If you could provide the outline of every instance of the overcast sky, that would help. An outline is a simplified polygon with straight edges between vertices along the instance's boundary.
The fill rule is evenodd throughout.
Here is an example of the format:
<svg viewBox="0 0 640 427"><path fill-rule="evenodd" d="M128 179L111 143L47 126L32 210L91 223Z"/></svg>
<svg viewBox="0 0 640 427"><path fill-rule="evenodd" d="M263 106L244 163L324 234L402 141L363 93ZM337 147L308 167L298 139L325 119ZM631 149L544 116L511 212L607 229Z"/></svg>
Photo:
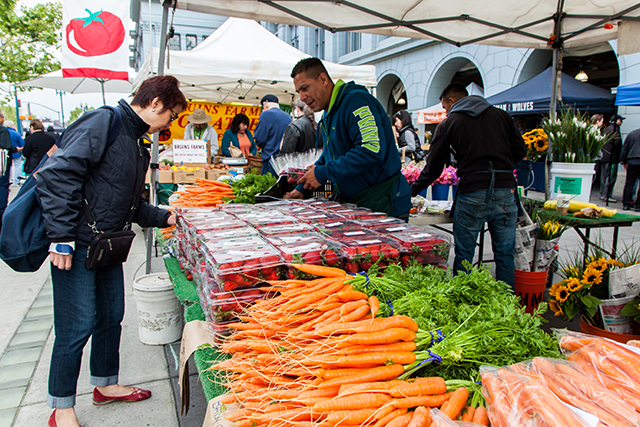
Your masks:
<svg viewBox="0 0 640 427"><path fill-rule="evenodd" d="M21 112L26 113L28 103L30 103L31 113L39 118L45 118L58 119L61 108L60 96L52 89L35 89L29 92L18 93L18 96L21 101L22 108ZM69 119L69 112L81 104L88 104L88 106L97 108L103 104L101 93L89 94L69 94L67 93L62 96L65 121ZM106 101L108 105L115 105L120 98L125 98L128 94L120 94L106 93ZM40 0L18 0L18 8L22 5L31 7L46 1ZM6 84L1 85L6 88Z"/></svg>

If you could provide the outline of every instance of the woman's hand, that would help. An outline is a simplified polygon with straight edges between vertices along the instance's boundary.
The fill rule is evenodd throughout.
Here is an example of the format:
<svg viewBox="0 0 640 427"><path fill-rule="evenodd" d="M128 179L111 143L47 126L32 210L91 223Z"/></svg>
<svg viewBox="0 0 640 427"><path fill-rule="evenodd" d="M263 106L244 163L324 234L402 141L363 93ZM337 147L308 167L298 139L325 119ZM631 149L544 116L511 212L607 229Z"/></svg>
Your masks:
<svg viewBox="0 0 640 427"><path fill-rule="evenodd" d="M167 220L167 223L169 226L177 224L176 223L176 218L175 214L173 214L169 216Z"/></svg>
<svg viewBox="0 0 640 427"><path fill-rule="evenodd" d="M70 270L72 265L72 259L73 255L71 254L66 255L60 254L54 252L50 252L50 260L52 264L61 270Z"/></svg>

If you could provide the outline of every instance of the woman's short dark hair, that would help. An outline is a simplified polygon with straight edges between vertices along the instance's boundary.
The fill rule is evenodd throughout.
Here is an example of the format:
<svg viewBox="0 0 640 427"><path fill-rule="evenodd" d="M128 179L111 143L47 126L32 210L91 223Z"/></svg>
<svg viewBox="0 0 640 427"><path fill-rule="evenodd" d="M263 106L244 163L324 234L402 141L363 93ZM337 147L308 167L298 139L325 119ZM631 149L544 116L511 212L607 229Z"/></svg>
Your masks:
<svg viewBox="0 0 640 427"><path fill-rule="evenodd" d="M167 75L163 76L156 76L148 79L143 82L136 92L130 105L136 105L142 108L148 108L156 97L163 103L163 112L167 109L172 109L176 106L180 106L183 111L187 106L187 101L184 95L179 88L179 80L173 76Z"/></svg>
<svg viewBox="0 0 640 427"><path fill-rule="evenodd" d="M247 127L248 128L250 123L249 120L248 116L242 113L238 113L232 120L230 128L232 132L234 134L238 133L240 124L244 123Z"/></svg>
<svg viewBox="0 0 640 427"><path fill-rule="evenodd" d="M401 120L402 124L402 128L409 126L414 127L412 126L411 115L405 110L399 110L394 116L394 118L398 118Z"/></svg>
<svg viewBox="0 0 640 427"><path fill-rule="evenodd" d="M38 119L32 119L30 122L30 127L31 127L35 130L39 130L43 131L45 130L44 126L40 120Z"/></svg>

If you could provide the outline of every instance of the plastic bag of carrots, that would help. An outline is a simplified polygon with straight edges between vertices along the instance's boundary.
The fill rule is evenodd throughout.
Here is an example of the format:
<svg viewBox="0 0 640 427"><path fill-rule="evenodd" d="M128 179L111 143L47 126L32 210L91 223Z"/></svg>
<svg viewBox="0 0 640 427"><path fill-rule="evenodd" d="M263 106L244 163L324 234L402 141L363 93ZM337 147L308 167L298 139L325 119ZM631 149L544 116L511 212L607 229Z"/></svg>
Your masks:
<svg viewBox="0 0 640 427"><path fill-rule="evenodd" d="M499 427L539 426L543 427L547 426L578 427L588 427L590 424L555 396L543 383L532 377L518 373L511 369L482 366L480 369L482 382L482 392L488 404L488 411L492 426Z"/></svg>
<svg viewBox="0 0 640 427"><path fill-rule="evenodd" d="M513 371L533 378L539 381L564 403L570 405L597 417L604 425L621 427L628 426L638 426L640 421L640 415L636 412L635 408L603 385L596 379L582 371L577 364L561 359L533 358L533 360L516 364L509 367Z"/></svg>
<svg viewBox="0 0 640 427"><path fill-rule="evenodd" d="M485 426L488 424L483 424L475 423L471 421L454 421L441 411L437 409L432 409L431 414L432 422L431 427L478 427Z"/></svg>

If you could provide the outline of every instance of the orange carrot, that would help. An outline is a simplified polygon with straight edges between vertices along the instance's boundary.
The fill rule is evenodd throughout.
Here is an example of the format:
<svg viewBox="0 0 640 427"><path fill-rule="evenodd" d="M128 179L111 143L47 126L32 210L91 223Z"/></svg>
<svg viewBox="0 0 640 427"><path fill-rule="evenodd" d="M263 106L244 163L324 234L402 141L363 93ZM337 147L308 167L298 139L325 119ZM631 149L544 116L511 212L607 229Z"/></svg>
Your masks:
<svg viewBox="0 0 640 427"><path fill-rule="evenodd" d="M305 273L321 277L342 277L347 276L346 271L338 268L321 266L309 264L287 264Z"/></svg>
<svg viewBox="0 0 640 427"><path fill-rule="evenodd" d="M358 354L374 352L378 351L381 352L410 352L416 349L416 342L399 342L391 344L371 345L355 345L348 347L342 348L337 350L338 353L347 355L352 354Z"/></svg>
<svg viewBox="0 0 640 427"><path fill-rule="evenodd" d="M460 387L454 391L446 407L442 412L446 415L452 420L456 419L461 411L466 405L467 401L469 397L469 390L465 387Z"/></svg>
<svg viewBox="0 0 640 427"><path fill-rule="evenodd" d="M374 319L379 309L379 301L377 297L373 295L369 297L368 301L371 311L371 318Z"/></svg>
<svg viewBox="0 0 640 427"><path fill-rule="evenodd" d="M358 291L351 290L349 291L339 292L333 295L332 294L332 298L336 298L340 301L349 301L362 300L367 301L368 297L366 294Z"/></svg>
<svg viewBox="0 0 640 427"><path fill-rule="evenodd" d="M413 413L413 417L407 427L427 427L427 423L430 418L430 409L423 406L418 406Z"/></svg>
<svg viewBox="0 0 640 427"><path fill-rule="evenodd" d="M410 423L413 417L413 413L407 413L396 418L387 423L387 427L407 427Z"/></svg>
<svg viewBox="0 0 640 427"><path fill-rule="evenodd" d="M397 315L386 318L376 318L372 321L368 320L344 324L334 325L314 331L320 335L329 335L337 333L365 333L382 331L392 328L406 328L417 333L418 329L418 326L416 322L409 317L401 315Z"/></svg>
<svg viewBox="0 0 640 427"><path fill-rule="evenodd" d="M475 413L475 408L471 406L467 406L465 411L462 416L461 421L465 421L472 422L474 413Z"/></svg>
<svg viewBox="0 0 640 427"><path fill-rule="evenodd" d="M319 412L327 412L339 410L353 410L371 408L379 408L392 399L388 396L383 394L371 393L364 393L343 397L337 397L325 402L320 402L313 406L314 411Z"/></svg>
<svg viewBox="0 0 640 427"><path fill-rule="evenodd" d="M443 394L447 392L447 387L444 379L440 377L432 377L427 381L423 381L410 383L396 387L390 390L389 393L392 397L407 397L429 395Z"/></svg>
<svg viewBox="0 0 640 427"><path fill-rule="evenodd" d="M472 422L478 424L485 426L489 426L489 418L488 416L486 407L482 406L478 406L475 410L473 417Z"/></svg>
<svg viewBox="0 0 640 427"><path fill-rule="evenodd" d="M382 427L388 425L389 422L407 413L407 409L405 408L399 408L401 409L396 409L387 415L383 417L376 422L373 427Z"/></svg>
<svg viewBox="0 0 640 427"><path fill-rule="evenodd" d="M358 333L349 335L344 338L343 343L363 345L388 344L392 344L400 341L411 342L416 340L416 333L406 328L389 328L377 332L367 333Z"/></svg>
<svg viewBox="0 0 640 427"><path fill-rule="evenodd" d="M319 384L318 388L327 388L349 384L377 381L384 381L396 378L404 372L404 366L397 364L392 364L390 365L373 368L350 375L343 376L325 381Z"/></svg>
<svg viewBox="0 0 640 427"><path fill-rule="evenodd" d="M373 420L373 417L377 409L370 408L368 409L335 411L328 413L325 421L329 423L342 425L347 424L361 424L367 421Z"/></svg>
<svg viewBox="0 0 640 427"><path fill-rule="evenodd" d="M368 382L364 382L352 384L347 384L340 386L340 390L338 394L340 396L351 394L367 392L375 392L379 391L388 393L388 389L389 390L395 387L407 383L403 380L388 380L390 381Z"/></svg>
<svg viewBox="0 0 640 427"><path fill-rule="evenodd" d="M443 403L450 399L453 393L454 392L447 392L449 393L438 395L434 395L414 397L401 398L393 399L391 404L397 408L411 408L419 406L436 407L441 407Z"/></svg>

